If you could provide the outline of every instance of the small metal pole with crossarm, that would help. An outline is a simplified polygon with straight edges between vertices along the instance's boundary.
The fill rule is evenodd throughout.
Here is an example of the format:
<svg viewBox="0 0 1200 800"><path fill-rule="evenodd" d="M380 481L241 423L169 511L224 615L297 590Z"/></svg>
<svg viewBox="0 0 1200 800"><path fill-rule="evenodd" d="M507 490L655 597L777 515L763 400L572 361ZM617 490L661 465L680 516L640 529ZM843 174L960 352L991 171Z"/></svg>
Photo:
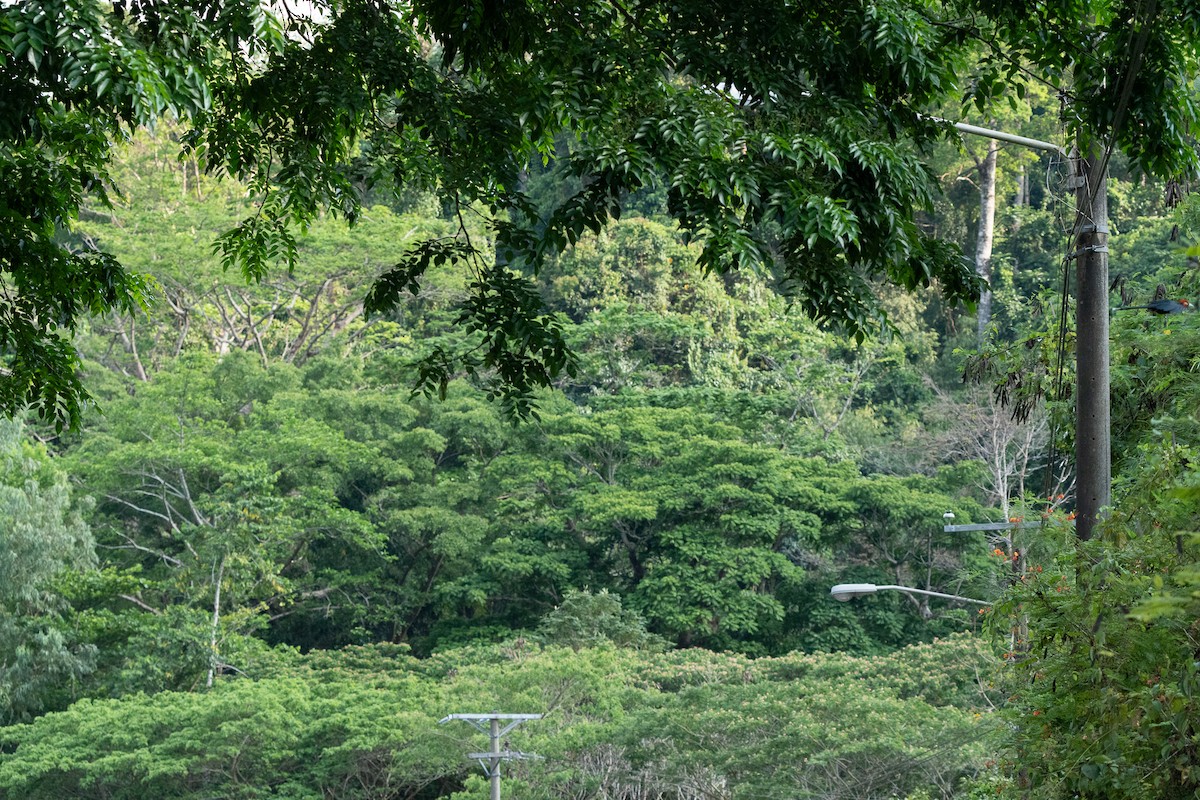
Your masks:
<svg viewBox="0 0 1200 800"><path fill-rule="evenodd" d="M524 721L542 719L542 714L506 714L494 712L477 714L451 714L440 720L439 725L454 720L460 720L466 722L490 737L490 751L485 753L468 753L468 759L477 760L490 780L490 800L500 800L500 761L535 759L540 757L535 755L506 749L501 750L500 739ZM501 727L502 722L507 723Z"/></svg>

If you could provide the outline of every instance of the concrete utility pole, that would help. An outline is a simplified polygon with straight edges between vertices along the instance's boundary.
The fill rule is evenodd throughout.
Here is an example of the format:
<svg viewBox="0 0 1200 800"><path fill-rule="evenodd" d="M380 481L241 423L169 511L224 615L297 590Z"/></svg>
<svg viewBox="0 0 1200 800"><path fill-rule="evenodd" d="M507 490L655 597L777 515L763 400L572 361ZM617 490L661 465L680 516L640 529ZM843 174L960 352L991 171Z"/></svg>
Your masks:
<svg viewBox="0 0 1200 800"><path fill-rule="evenodd" d="M1073 187L1076 192L1076 217L1074 235L1077 278L1076 403L1076 535L1082 541L1088 540L1105 507L1111 504L1111 434L1108 287L1108 248L1107 169L1105 161L1094 150L1086 158L1076 154Z"/></svg>
<svg viewBox="0 0 1200 800"><path fill-rule="evenodd" d="M500 800L501 761L534 759L539 756L501 748L501 738L518 726L522 721L542 719L542 714L506 714L494 712L479 714L452 714L440 720L439 725L454 720L465 721L481 732L489 735L490 743L490 751L483 753L468 753L468 759L477 760L490 780L490 800ZM502 721L508 723L501 728Z"/></svg>
<svg viewBox="0 0 1200 800"><path fill-rule="evenodd" d="M1109 362L1107 161L1093 149L1085 158L1076 151L1071 154L1073 172L1070 186L1076 191L1076 217L1073 233L1077 278L1076 327L1076 426L1075 435L1076 497L1076 535L1081 540L1089 540L1104 508L1111 504L1111 437L1110 366ZM1053 144L962 123L953 123L960 132L984 136L1033 148L1065 153L1061 147Z"/></svg>

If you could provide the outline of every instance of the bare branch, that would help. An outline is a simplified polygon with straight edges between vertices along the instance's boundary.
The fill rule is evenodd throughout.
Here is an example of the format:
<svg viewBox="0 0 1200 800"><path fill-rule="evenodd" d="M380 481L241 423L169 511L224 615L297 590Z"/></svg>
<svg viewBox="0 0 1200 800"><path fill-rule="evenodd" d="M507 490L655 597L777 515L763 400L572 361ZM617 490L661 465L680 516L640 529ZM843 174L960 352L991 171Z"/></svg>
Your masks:
<svg viewBox="0 0 1200 800"><path fill-rule="evenodd" d="M226 286L225 291L227 299L232 307L244 321L248 329L248 337L243 337L243 346L249 345L249 337L252 337L259 353L264 367L268 366L269 362L262 339L252 317L249 312L249 301L247 297L242 298L246 305L245 309L238 305L230 289Z"/></svg>
<svg viewBox="0 0 1200 800"><path fill-rule="evenodd" d="M162 520L175 532L179 532L179 527L171 516L139 505L118 495L106 494L105 499L124 506L139 513Z"/></svg>
<svg viewBox="0 0 1200 800"><path fill-rule="evenodd" d="M153 607L146 603L138 597L125 594L117 594L118 597L132 603L146 611L158 615L162 614L161 610Z"/></svg>
<svg viewBox="0 0 1200 800"><path fill-rule="evenodd" d="M184 562L164 552L147 547L139 543L131 537L123 533L119 535L127 543L123 545L98 545L106 549L123 549L132 550L154 556L170 566L177 567L182 567Z"/></svg>
<svg viewBox="0 0 1200 800"><path fill-rule="evenodd" d="M182 493L181 497L186 500L192 515L193 521L198 525L205 526L209 526L210 522L199 510L195 504L188 486L186 476L183 470L179 468L178 472Z"/></svg>

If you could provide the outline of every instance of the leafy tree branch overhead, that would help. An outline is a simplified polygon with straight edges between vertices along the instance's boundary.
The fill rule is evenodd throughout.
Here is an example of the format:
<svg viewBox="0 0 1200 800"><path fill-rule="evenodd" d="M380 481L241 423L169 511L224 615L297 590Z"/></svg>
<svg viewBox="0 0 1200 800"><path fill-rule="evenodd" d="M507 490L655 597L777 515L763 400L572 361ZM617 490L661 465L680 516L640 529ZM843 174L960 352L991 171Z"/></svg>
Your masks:
<svg viewBox="0 0 1200 800"><path fill-rule="evenodd" d="M1193 167L1197 108L1188 93L1200 37L1191 0L1165 0L1149 7L1124 2L1064 3L933 3L898 0L861 4L654 2L626 3L352 2L79 2L30 0L0 13L0 170L4 175L0 341L6 369L0 405L10 415L28 404L63 422L75 420L86 397L69 334L86 314L145 303L153 287L96 248L65 244L70 221L91 205L105 206L110 147L130 128L168 114L191 120L185 145L212 170L247 179L260 202L255 212L217 243L226 264L257 280L278 262L290 268L297 254L295 230L328 209L354 222L366 188L380 182L437 189L462 223L454 240L419 242L381 276L367 302L368 311L385 315L433 264L459 262L474 276L458 322L476 338L427 362L420 379L431 392L465 369L491 382L494 393L521 410L533 388L575 368L560 322L544 310L528 278L548 257L617 218L630 191L663 186L674 218L705 244L699 260L707 269L762 269L815 318L861 336L880 321L872 287L881 281L912 289L938 284L952 302L978 297L978 281L956 247L925 234L915 215L933 201L935 182L922 162L922 148L947 132L945 124L922 115L965 90L985 105L1021 76L1022 57L1039 77L1061 84L1073 75L1067 123L1098 137L1118 128L1120 143L1141 166L1163 175ZM550 207L537 206L524 190L528 166L551 156L568 161L580 188ZM968 48L979 38L996 46L971 84L959 86ZM488 241L468 235L481 215Z"/></svg>

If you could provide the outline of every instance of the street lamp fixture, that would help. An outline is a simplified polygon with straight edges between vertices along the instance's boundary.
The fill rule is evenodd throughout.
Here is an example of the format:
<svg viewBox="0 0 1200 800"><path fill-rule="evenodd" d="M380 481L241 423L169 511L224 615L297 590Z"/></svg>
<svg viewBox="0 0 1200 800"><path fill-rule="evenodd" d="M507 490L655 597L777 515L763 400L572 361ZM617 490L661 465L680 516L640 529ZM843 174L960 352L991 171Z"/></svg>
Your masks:
<svg viewBox="0 0 1200 800"><path fill-rule="evenodd" d="M839 601L846 602L852 599L874 594L880 591L889 590L921 595L986 606L991 606L991 602L950 594L896 585L879 585L868 583L857 583L855 584L839 584L832 587L830 591L831 596Z"/></svg>

